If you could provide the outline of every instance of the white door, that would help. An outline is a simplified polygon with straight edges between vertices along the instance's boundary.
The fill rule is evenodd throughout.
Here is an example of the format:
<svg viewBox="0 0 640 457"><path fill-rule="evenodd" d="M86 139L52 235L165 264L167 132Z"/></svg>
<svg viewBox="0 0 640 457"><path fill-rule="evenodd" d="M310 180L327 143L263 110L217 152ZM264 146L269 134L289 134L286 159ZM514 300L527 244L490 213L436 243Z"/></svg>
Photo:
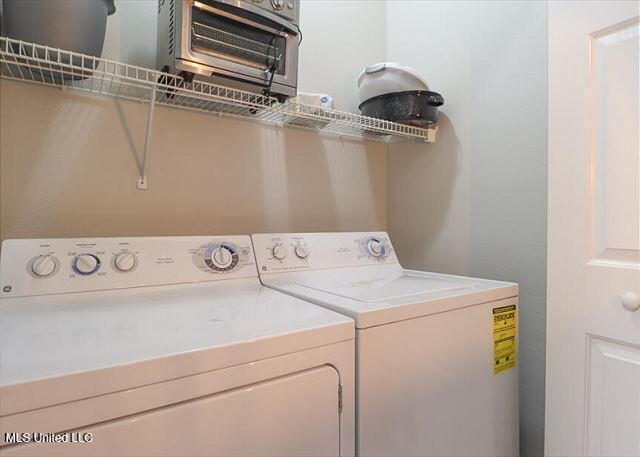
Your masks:
<svg viewBox="0 0 640 457"><path fill-rule="evenodd" d="M559 456L580 455L640 456L640 314L638 310L640 291L640 209L639 80L639 1L574 2L552 1L549 5L549 208L546 418L546 454Z"/></svg>

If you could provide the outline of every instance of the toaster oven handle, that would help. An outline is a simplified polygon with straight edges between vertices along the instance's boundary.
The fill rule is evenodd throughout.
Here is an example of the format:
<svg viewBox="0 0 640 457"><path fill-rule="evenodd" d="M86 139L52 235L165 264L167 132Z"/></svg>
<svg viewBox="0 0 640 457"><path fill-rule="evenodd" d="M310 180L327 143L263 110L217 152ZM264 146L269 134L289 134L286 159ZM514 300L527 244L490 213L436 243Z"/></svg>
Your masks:
<svg viewBox="0 0 640 457"><path fill-rule="evenodd" d="M201 10L220 15L251 26L283 36L285 30L297 36L298 32L293 24L268 11L259 8L247 3L243 2L223 0L216 0L220 3L231 5L235 8L243 10L265 17L276 24L281 27L270 27L233 14L196 0L197 1L193 1L193 6Z"/></svg>

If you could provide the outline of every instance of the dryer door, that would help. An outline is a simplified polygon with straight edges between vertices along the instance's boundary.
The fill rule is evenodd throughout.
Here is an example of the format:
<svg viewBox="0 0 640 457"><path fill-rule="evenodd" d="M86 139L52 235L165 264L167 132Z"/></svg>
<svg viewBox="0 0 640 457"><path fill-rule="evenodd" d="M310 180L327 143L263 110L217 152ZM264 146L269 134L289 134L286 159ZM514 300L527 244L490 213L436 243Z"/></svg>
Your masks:
<svg viewBox="0 0 640 457"><path fill-rule="evenodd" d="M339 442L338 373L327 365L154 410L83 428L75 437L82 439L87 432L92 434L92 443L25 444L3 447L3 456L64 456L161 456L310 456L339 455Z"/></svg>

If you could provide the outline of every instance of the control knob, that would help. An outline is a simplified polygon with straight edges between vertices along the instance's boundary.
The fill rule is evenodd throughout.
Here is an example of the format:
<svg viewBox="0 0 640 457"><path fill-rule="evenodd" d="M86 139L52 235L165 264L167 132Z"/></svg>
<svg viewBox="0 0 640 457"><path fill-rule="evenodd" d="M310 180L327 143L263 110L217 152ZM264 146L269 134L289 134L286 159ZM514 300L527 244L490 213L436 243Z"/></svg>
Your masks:
<svg viewBox="0 0 640 457"><path fill-rule="evenodd" d="M283 9L285 2L284 0L271 0L272 7L277 10L279 10Z"/></svg>
<svg viewBox="0 0 640 457"><path fill-rule="evenodd" d="M101 263L99 258L92 254L87 254L86 253L75 256L72 262L72 269L77 273L81 275L90 275L98 271Z"/></svg>
<svg viewBox="0 0 640 457"><path fill-rule="evenodd" d="M376 239L370 239L367 243L367 249L372 256L377 258L383 256L384 254L384 248L383 244L378 240Z"/></svg>
<svg viewBox="0 0 640 457"><path fill-rule="evenodd" d="M225 244L216 244L208 247L204 254L204 263L212 270L218 272L224 272L232 270L238 265L239 259L239 254L233 247Z"/></svg>
<svg viewBox="0 0 640 457"><path fill-rule="evenodd" d="M272 256L278 260L283 260L286 258L287 254L286 249L283 245L280 244L276 245L272 248Z"/></svg>
<svg viewBox="0 0 640 457"><path fill-rule="evenodd" d="M212 259L213 264L222 269L227 267L231 264L232 260L232 254L225 246L220 246L214 250L211 256L211 261Z"/></svg>
<svg viewBox="0 0 640 457"><path fill-rule="evenodd" d="M297 245L294 250L296 256L301 259L306 259L309 255L309 251L307 247L302 245Z"/></svg>
<svg viewBox="0 0 640 457"><path fill-rule="evenodd" d="M114 262L113 264L118 271L123 272L129 272L133 270L137 264L137 259L134 253L128 252L121 252L114 257Z"/></svg>
<svg viewBox="0 0 640 457"><path fill-rule="evenodd" d="M57 271L58 263L55 257L51 255L40 255L32 260L31 265L31 271L35 276L40 277L47 277L52 275Z"/></svg>

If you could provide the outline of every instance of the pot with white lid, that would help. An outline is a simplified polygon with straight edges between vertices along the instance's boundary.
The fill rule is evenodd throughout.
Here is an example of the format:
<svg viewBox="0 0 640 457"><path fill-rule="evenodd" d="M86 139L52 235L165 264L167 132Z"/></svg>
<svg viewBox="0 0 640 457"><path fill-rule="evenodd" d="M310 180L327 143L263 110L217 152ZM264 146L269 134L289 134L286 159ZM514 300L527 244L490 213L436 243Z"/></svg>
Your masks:
<svg viewBox="0 0 640 457"><path fill-rule="evenodd" d="M427 82L417 71L410 67L390 62L385 62L366 67L358 78L358 93L360 101L359 109L363 115L417 126L423 126L437 122L438 108L445 102L440 94L430 91Z"/></svg>
<svg viewBox="0 0 640 457"><path fill-rule="evenodd" d="M101 56L105 38L107 16L115 13L115 5L113 0L0 0L2 16L2 35L14 39L97 57ZM44 51L37 51L38 58L58 59L57 55L51 51L46 57ZM65 73L56 74L52 77L62 77L66 79L73 79L84 76ZM96 62L85 58L84 67L94 69ZM80 61L74 60L73 65L81 65ZM63 58L61 63L69 63L67 59ZM26 49L27 54L31 55L31 49Z"/></svg>
<svg viewBox="0 0 640 457"><path fill-rule="evenodd" d="M388 93L406 91L419 90L428 91L429 87L425 79L413 68L393 62L382 62L366 67L359 76L357 81L359 101L361 103L374 97Z"/></svg>

